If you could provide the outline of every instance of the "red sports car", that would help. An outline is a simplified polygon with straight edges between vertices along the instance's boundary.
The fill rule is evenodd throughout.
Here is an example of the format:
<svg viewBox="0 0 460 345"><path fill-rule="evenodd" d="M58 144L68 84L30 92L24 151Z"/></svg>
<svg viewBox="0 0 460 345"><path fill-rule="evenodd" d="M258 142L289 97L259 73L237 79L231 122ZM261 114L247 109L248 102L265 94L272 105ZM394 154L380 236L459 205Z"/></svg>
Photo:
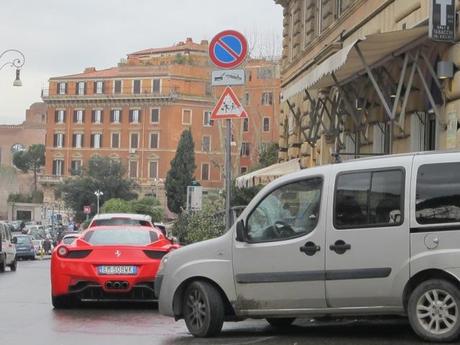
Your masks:
<svg viewBox="0 0 460 345"><path fill-rule="evenodd" d="M100 226L87 229L80 237L70 245L60 244L54 249L51 260L51 267L52 303L55 308L68 308L79 302L92 301L155 301L154 288L155 279L159 264L163 256L170 251L178 248L179 244L174 244L164 236L160 230L146 226Z"/></svg>

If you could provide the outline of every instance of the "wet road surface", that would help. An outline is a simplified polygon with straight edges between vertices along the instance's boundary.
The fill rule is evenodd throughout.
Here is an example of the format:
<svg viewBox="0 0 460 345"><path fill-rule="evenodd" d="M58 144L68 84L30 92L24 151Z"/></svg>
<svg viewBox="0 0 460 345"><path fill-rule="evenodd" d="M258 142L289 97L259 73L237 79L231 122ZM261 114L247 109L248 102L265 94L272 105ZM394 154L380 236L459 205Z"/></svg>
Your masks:
<svg viewBox="0 0 460 345"><path fill-rule="evenodd" d="M301 345L306 344L356 344L420 344L405 320L367 320L355 321L351 320L342 322L330 321L313 322L307 319L297 320L292 328L281 331L274 330L263 320L252 320L236 323L225 323L221 337L209 339L195 339L187 331L183 321L176 322L172 319L159 315L155 305L144 305L136 306L111 304L102 306L98 305L90 305L80 309L68 310L53 310L50 299L49 260L19 262L17 273L8 271L0 275L0 345L116 345L150 345L205 344L214 345L237 344L247 345L252 344L276 345L281 344Z"/></svg>

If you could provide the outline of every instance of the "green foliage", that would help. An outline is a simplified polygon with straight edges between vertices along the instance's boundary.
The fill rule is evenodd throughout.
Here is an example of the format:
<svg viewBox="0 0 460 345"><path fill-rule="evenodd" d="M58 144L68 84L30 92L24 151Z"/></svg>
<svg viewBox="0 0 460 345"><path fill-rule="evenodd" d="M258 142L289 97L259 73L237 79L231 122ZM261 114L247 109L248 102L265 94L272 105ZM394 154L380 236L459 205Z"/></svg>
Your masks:
<svg viewBox="0 0 460 345"><path fill-rule="evenodd" d="M223 208L223 205L217 206L214 204L206 204L201 211L185 211L180 214L178 219L175 223L172 231L174 236L178 238L179 242L183 244L188 244L221 236L225 231L224 217L222 216L222 212L216 213L216 210Z"/></svg>
<svg viewBox="0 0 460 345"><path fill-rule="evenodd" d="M130 213L132 212L132 208L130 202L119 198L114 198L106 201L102 207L101 210L102 213Z"/></svg>
<svg viewBox="0 0 460 345"><path fill-rule="evenodd" d="M167 175L165 185L166 188L167 202L168 207L172 212L179 213L185 208L186 200L187 186L191 184L194 179L193 175L196 168L195 161L194 144L191 132L189 129L183 131L177 149L175 157L171 162L171 167Z"/></svg>
<svg viewBox="0 0 460 345"><path fill-rule="evenodd" d="M246 206L263 187L263 185L259 185L247 188L240 188L235 185L235 183L232 183L231 205L234 206Z"/></svg>
<svg viewBox="0 0 460 345"><path fill-rule="evenodd" d="M13 156L13 164L19 169L25 173L32 171L34 175L34 191L38 190L37 189L37 174L42 166L45 164L45 146L42 144L32 144L27 151L20 151L16 152Z"/></svg>
<svg viewBox="0 0 460 345"><path fill-rule="evenodd" d="M154 198L144 198L137 200L133 200L129 201L118 198L114 198L106 201L102 207L101 210L102 213L134 213L150 215L154 222L159 222L163 220L164 212L159 201Z"/></svg>
<svg viewBox="0 0 460 345"><path fill-rule="evenodd" d="M42 191L34 191L30 194L23 194L19 193L15 194L9 194L8 198L8 202L30 203L42 203L43 201L44 196Z"/></svg>
<svg viewBox="0 0 460 345"><path fill-rule="evenodd" d="M267 145L261 146L259 154L258 170L259 169L278 163L278 159L279 145L276 143L270 143Z"/></svg>
<svg viewBox="0 0 460 345"><path fill-rule="evenodd" d="M93 211L97 210L95 191L100 190L104 193L100 198L100 205L103 205L106 200L117 198L128 200L134 199L137 195L134 191L137 186L135 182L124 177L124 169L120 162L106 157L94 157L89 160L87 170L82 173L82 176L66 180L58 187L58 191L62 193L63 199L67 207L71 208L75 212L77 221L84 220L86 216L83 212L83 206L90 205Z"/></svg>

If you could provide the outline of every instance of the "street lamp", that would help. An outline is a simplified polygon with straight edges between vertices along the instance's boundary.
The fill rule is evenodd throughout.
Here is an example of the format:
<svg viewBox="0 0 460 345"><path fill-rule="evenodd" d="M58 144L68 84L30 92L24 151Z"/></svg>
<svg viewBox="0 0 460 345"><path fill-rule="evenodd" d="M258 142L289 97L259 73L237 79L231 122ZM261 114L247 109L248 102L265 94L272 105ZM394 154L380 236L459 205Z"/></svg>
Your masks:
<svg viewBox="0 0 460 345"><path fill-rule="evenodd" d="M97 199L97 214L99 214L99 208L100 198L103 194L103 192L99 190L98 190L93 193L96 195Z"/></svg>
<svg viewBox="0 0 460 345"><path fill-rule="evenodd" d="M22 83L20 79L20 71L25 62L25 58L23 53L21 51L14 49L10 49L3 51L0 55L0 60L5 56L7 56L7 54L14 54L18 55L18 56L6 62L2 65L0 67L0 71L4 67L8 65L16 68L16 77L13 83L13 86L18 86L16 87L22 86Z"/></svg>

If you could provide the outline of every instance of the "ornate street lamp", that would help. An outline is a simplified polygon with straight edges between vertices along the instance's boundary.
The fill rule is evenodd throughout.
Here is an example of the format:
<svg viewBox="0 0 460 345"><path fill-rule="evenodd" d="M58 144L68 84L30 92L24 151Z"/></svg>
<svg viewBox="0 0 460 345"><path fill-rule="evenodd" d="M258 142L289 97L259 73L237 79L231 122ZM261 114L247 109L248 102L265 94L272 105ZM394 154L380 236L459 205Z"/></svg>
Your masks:
<svg viewBox="0 0 460 345"><path fill-rule="evenodd" d="M10 49L3 51L0 55L0 62L2 58L12 54L17 55L0 66L0 71L4 67L9 65L9 66L17 68L16 69L16 77L13 83L13 86L22 86L22 83L20 79L20 71L25 62L25 58L23 53L21 51L14 49Z"/></svg>

